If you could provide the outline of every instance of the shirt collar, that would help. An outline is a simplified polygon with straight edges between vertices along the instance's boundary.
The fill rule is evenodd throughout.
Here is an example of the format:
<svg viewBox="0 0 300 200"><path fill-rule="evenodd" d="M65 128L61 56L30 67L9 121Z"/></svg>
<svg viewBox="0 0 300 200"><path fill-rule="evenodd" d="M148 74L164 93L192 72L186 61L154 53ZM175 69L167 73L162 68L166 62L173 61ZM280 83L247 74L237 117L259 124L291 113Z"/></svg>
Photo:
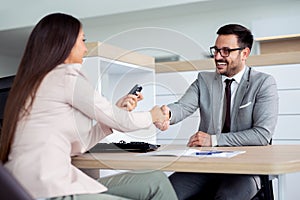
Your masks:
<svg viewBox="0 0 300 200"><path fill-rule="evenodd" d="M223 82L227 79L233 79L239 84L246 69L245 65L242 70L233 76L234 77L229 78L226 76L222 75L222 82Z"/></svg>

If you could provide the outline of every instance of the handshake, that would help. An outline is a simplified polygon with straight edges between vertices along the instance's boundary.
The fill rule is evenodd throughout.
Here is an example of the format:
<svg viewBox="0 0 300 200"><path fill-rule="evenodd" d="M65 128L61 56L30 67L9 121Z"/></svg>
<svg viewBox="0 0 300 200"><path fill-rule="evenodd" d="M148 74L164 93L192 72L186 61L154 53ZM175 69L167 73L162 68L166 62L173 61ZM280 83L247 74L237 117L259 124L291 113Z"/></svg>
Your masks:
<svg viewBox="0 0 300 200"><path fill-rule="evenodd" d="M160 107L158 106L154 106L150 111L154 125L159 129L163 131L168 129L170 124L169 119L169 108L165 105L164 105ZM142 100L144 98L143 97L142 93L138 92L137 94L130 94L126 95L117 101L116 105L120 108L125 110L130 111L134 110L137 105L138 101Z"/></svg>
<svg viewBox="0 0 300 200"><path fill-rule="evenodd" d="M158 106L154 106L150 111L152 118L152 120L155 126L159 129L163 131L168 129L170 124L169 118L170 120L169 112L170 112L169 108L165 105L164 105L160 107Z"/></svg>

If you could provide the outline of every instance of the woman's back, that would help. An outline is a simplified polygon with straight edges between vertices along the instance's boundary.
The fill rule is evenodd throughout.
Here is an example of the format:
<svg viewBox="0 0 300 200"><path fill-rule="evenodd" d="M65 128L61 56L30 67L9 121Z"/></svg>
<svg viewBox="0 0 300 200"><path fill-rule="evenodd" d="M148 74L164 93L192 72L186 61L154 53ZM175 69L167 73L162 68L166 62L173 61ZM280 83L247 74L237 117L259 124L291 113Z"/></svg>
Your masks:
<svg viewBox="0 0 300 200"><path fill-rule="evenodd" d="M91 128L91 119L73 107L68 103L72 97L71 93L72 81L73 76L65 75L71 72L76 72L81 65L60 65L47 75L41 84L37 92L36 97L29 115L24 117L19 121L11 151L9 155L9 160L5 165L32 194L36 198L42 197L57 196L85 192L102 192L105 188L101 184L91 179L71 165L71 155L82 153L87 150L86 148L91 145L91 138L87 137ZM94 143L100 140L102 136L98 135L98 140L94 140Z"/></svg>

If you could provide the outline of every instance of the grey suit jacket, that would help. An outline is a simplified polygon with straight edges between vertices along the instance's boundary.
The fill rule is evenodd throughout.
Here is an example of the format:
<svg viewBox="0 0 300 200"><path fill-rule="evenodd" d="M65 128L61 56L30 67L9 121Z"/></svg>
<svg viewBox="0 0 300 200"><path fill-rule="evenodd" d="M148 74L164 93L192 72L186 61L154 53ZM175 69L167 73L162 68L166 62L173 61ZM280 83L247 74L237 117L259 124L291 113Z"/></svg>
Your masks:
<svg viewBox="0 0 300 200"><path fill-rule="evenodd" d="M220 115L223 110L222 103L222 95L223 88L221 76L215 72L200 72L197 78L188 89L179 101L168 105L172 113L171 124L179 122L192 114L199 108L200 116L200 121L199 130L211 134L217 134L218 146L231 146L254 145L267 145L270 141L274 132L277 121L278 113L278 99L277 86L274 78L270 75L246 67L245 72L237 89L231 115L231 131L228 133L221 133L221 124Z"/></svg>

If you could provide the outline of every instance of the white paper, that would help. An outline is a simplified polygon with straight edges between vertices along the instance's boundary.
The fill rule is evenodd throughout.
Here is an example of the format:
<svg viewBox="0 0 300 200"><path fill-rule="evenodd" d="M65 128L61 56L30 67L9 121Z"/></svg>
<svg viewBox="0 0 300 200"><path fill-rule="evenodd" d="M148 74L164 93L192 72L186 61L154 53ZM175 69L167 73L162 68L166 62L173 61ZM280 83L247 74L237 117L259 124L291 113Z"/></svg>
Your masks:
<svg viewBox="0 0 300 200"><path fill-rule="evenodd" d="M200 157L225 158L230 158L240 154L245 153L245 151L235 151L215 150L204 150L190 149L187 149L183 150L164 150L156 151L140 154L137 155L140 156L174 156L178 157L182 156L193 157Z"/></svg>

